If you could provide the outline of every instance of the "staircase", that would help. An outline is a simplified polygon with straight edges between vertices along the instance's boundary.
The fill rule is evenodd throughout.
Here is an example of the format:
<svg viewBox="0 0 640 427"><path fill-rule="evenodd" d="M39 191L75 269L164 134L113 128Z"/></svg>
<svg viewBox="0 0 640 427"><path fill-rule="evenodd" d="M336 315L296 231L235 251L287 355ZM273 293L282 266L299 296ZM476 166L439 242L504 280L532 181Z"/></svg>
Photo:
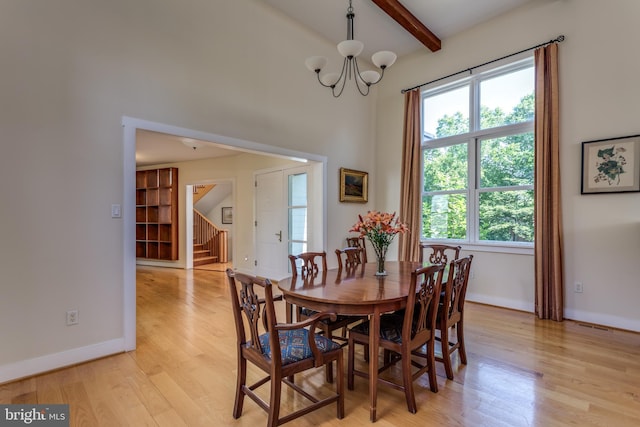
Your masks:
<svg viewBox="0 0 640 427"><path fill-rule="evenodd" d="M194 237L193 246L193 266L197 266L214 263L224 263L228 262L228 231L220 229L213 224L195 208L193 210ZM193 185L193 203L194 204L215 187L215 183L205 185Z"/></svg>
<svg viewBox="0 0 640 427"><path fill-rule="evenodd" d="M228 231L220 229L213 224L196 209L193 209L194 219L193 266L197 266L214 263L224 263L228 262Z"/></svg>
<svg viewBox="0 0 640 427"><path fill-rule="evenodd" d="M218 262L218 256L212 255L210 250L205 248L205 244L201 243L196 243L194 238L193 251L193 266L197 266L214 263Z"/></svg>

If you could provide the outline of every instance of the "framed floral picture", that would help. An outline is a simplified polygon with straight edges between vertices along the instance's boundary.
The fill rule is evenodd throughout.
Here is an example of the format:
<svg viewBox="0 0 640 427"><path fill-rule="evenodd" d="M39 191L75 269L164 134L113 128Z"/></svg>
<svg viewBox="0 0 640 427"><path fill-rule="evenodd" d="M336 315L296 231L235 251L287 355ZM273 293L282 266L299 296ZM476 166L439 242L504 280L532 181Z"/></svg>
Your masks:
<svg viewBox="0 0 640 427"><path fill-rule="evenodd" d="M581 194L632 192L640 192L640 135L632 135L623 137L582 142L582 173Z"/></svg>
<svg viewBox="0 0 640 427"><path fill-rule="evenodd" d="M364 203L368 201L368 174L369 173L350 169L340 168L340 202L355 202Z"/></svg>

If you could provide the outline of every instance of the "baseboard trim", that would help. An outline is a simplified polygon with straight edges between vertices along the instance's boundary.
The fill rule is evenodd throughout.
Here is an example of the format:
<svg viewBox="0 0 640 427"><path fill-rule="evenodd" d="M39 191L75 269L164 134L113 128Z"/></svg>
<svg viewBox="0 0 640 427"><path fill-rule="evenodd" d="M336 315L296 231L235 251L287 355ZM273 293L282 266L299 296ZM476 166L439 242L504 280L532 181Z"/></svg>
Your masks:
<svg viewBox="0 0 640 427"><path fill-rule="evenodd" d="M640 333L640 320L626 318L605 314L582 311L564 307L564 319L578 322L582 322L605 327ZM466 299L467 301L521 311L535 313L535 307L533 302L528 303L523 301L494 297L490 297L480 294L466 293Z"/></svg>
<svg viewBox="0 0 640 427"><path fill-rule="evenodd" d="M485 295L480 294L476 294L467 292L465 300L478 303L511 309L521 311L530 312L534 312L534 304L525 302L520 300L513 300L504 298L494 297L489 297Z"/></svg>
<svg viewBox="0 0 640 427"><path fill-rule="evenodd" d="M13 381L65 367L114 354L120 353L125 351L125 347L124 338L117 339L65 351L25 360L0 366L0 384Z"/></svg>

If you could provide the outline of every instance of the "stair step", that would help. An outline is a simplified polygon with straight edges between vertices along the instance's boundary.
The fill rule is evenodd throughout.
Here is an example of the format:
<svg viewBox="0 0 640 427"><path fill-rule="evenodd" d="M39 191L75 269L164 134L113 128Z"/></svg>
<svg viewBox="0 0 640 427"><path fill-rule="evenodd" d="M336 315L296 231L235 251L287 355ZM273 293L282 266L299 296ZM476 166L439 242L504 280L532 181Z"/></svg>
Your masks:
<svg viewBox="0 0 640 427"><path fill-rule="evenodd" d="M217 256L206 256L208 257L196 258L194 256L193 265L196 266L208 264L215 263L219 260Z"/></svg>

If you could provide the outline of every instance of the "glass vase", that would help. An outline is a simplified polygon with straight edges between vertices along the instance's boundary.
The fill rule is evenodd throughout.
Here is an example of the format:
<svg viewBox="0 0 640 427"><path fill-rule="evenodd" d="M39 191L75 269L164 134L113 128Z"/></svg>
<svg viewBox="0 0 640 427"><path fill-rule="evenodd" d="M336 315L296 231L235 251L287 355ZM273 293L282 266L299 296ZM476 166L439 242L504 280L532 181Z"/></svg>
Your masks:
<svg viewBox="0 0 640 427"><path fill-rule="evenodd" d="M382 245L378 246L373 243L373 247L376 254L376 258L377 266L375 276L386 276L387 274L385 268L385 264L386 254L388 247L387 245Z"/></svg>
<svg viewBox="0 0 640 427"><path fill-rule="evenodd" d="M378 276L386 276L387 274L385 268L385 257L384 255L381 255L377 256L377 269L375 275Z"/></svg>

